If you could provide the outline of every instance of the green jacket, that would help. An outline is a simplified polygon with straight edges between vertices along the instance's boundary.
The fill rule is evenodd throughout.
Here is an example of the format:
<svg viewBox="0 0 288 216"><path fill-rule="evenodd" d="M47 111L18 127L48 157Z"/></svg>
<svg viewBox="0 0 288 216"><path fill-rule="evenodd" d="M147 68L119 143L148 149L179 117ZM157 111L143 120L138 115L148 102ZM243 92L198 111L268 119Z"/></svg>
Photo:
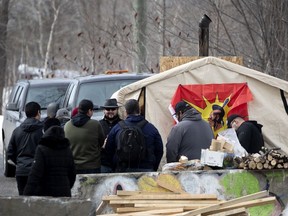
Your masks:
<svg viewBox="0 0 288 216"><path fill-rule="evenodd" d="M104 142L105 137L100 123L96 120L91 119L87 116L82 114L78 114L65 124L64 129L65 133L65 137L69 139L71 148L73 154L76 170L93 169L100 168L101 164L101 148Z"/></svg>

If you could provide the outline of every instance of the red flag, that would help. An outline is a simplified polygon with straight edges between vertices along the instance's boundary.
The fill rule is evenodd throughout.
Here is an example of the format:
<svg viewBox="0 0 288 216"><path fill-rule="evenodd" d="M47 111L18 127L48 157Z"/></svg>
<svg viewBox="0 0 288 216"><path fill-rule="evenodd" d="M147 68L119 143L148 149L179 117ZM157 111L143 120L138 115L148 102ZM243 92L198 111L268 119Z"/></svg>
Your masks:
<svg viewBox="0 0 288 216"><path fill-rule="evenodd" d="M179 101L184 100L192 106L202 114L203 119L208 120L211 114L212 109L213 105L217 105L223 108L224 112L223 121L225 124L222 126L226 128L226 120L229 115L236 113L244 117L248 117L248 113L247 102L252 101L253 97L247 84L248 83L231 83L227 84L205 84L179 85L172 99L171 104L174 109L175 106Z"/></svg>

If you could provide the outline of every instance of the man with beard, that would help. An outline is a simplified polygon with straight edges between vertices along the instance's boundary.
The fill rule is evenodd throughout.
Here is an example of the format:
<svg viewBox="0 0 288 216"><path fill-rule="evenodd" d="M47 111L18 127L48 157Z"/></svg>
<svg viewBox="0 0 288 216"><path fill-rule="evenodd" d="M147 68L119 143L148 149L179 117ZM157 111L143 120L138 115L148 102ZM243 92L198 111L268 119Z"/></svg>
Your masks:
<svg viewBox="0 0 288 216"><path fill-rule="evenodd" d="M113 99L107 99L103 107L102 105L101 108L104 108L104 118L99 121L103 129L104 134L107 139L107 137L111 129L121 120L118 114L118 109L119 107L116 99L112 98ZM103 147L101 153L101 173L108 173L112 172L111 166L112 167L111 161L107 158L107 154L105 149L106 139L105 139Z"/></svg>

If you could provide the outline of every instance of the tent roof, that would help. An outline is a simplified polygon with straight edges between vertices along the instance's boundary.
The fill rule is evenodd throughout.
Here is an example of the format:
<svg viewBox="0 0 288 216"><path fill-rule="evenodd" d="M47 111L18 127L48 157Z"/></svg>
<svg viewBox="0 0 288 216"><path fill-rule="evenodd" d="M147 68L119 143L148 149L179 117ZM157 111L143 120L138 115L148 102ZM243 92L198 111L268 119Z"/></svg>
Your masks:
<svg viewBox="0 0 288 216"><path fill-rule="evenodd" d="M281 99L280 90L283 90L286 97L288 90L288 82L280 79L255 70L214 57L206 57L187 63L155 75L140 81L131 84L121 89L112 96L117 98L118 102L124 104L128 99L133 98L137 99L142 88L146 87L145 107L147 120L154 124L158 129L162 137L164 146L165 146L169 132L174 123L168 108L175 91L179 84L186 85L192 84L233 83L242 83L246 81L253 95L253 101L248 103L249 118L256 120L263 125L263 132L265 143L271 147L277 146L287 153L288 151L285 134L288 127L288 117Z"/></svg>

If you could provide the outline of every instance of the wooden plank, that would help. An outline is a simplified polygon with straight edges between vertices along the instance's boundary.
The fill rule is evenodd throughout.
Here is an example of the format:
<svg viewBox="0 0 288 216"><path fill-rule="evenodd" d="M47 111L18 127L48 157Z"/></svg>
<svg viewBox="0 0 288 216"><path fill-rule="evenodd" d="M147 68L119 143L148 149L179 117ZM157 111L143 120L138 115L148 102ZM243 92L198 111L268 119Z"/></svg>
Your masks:
<svg viewBox="0 0 288 216"><path fill-rule="evenodd" d="M227 201L223 201L218 204L213 205L199 209L194 210L187 212L186 211L183 215L182 213L181 216L194 216L198 214L202 214L208 212L214 211L219 209L222 208L237 204L241 203L239 202L244 202L249 201L267 196L269 195L268 191L262 191L257 193L256 193L241 197Z"/></svg>
<svg viewBox="0 0 288 216"><path fill-rule="evenodd" d="M187 193L180 188L175 187L175 186L170 184L166 182L161 179L157 179L156 181L158 185L173 192L180 193Z"/></svg>
<svg viewBox="0 0 288 216"><path fill-rule="evenodd" d="M168 200L170 201L164 200L140 200L122 199L120 200L110 200L109 203L110 205L117 204L137 204L135 203L150 204L152 203L157 204L165 204L169 203L170 204L176 203L185 204L216 204L222 202L218 200Z"/></svg>
<svg viewBox="0 0 288 216"><path fill-rule="evenodd" d="M146 215L144 216L151 215L168 215L175 214L183 212L183 209L179 208L172 208L168 209L161 209L153 210L138 212L125 213L117 214L105 214L105 216L114 216L118 215L119 216L119 215L124 216L135 216Z"/></svg>
<svg viewBox="0 0 288 216"><path fill-rule="evenodd" d="M160 58L160 72L162 72L170 69L183 64L199 59L204 57L198 56L163 56L161 57ZM218 58L229 61L236 64L243 65L243 57L237 56L219 56L216 58Z"/></svg>
<svg viewBox="0 0 288 216"><path fill-rule="evenodd" d="M145 203L147 204L143 203L138 203L134 204L134 207L152 207L157 208L170 207L168 206L173 207L177 207L175 208L179 207L192 209L205 208L203 207L211 206L211 204L187 204L175 203L171 204L170 202L165 203L167 204Z"/></svg>
<svg viewBox="0 0 288 216"><path fill-rule="evenodd" d="M119 196L128 196L142 194L152 194L150 195L157 194L175 194L175 192L154 192L138 191L130 191L118 190L116 194Z"/></svg>
<svg viewBox="0 0 288 216"><path fill-rule="evenodd" d="M96 215L99 215L107 205L107 202L105 201L101 201L101 202L97 208L96 211Z"/></svg>
<svg viewBox="0 0 288 216"><path fill-rule="evenodd" d="M262 205L272 204L275 203L276 199L275 197L266 197L268 198L257 199L249 201L243 202L233 205L227 207L221 208L217 210L208 212L207 214L205 213L202 214L204 215L213 215L220 212L227 211L234 209L243 207L248 208L257 206Z"/></svg>
<svg viewBox="0 0 288 216"><path fill-rule="evenodd" d="M247 211L245 207L243 207L241 208L233 209L231 210L219 213L213 213L213 216L234 216L238 215L237 216L241 215L245 216L243 215L248 215Z"/></svg>
<svg viewBox="0 0 288 216"><path fill-rule="evenodd" d="M140 195L125 196L121 197L116 195L103 196L102 199L103 201L107 201L121 199L125 199L144 200L142 199L151 200L175 200L179 199L188 200L186 199L193 200L199 200L204 199L202 200L208 199L217 200L217 195L215 194L138 194Z"/></svg>
<svg viewBox="0 0 288 216"><path fill-rule="evenodd" d="M117 208L116 211L118 213L128 213L133 212L144 211L155 210L155 208L153 207L143 207L139 208L133 207L119 207L121 208ZM168 207L166 208L170 208L172 207Z"/></svg>
<svg viewBox="0 0 288 216"><path fill-rule="evenodd" d="M184 211L183 208L171 208L169 209L159 209L147 211L139 212L135 212L132 214L130 214L134 216L141 215L146 215L144 216L151 215L169 215L177 213L180 213ZM123 215L122 213L121 215Z"/></svg>

